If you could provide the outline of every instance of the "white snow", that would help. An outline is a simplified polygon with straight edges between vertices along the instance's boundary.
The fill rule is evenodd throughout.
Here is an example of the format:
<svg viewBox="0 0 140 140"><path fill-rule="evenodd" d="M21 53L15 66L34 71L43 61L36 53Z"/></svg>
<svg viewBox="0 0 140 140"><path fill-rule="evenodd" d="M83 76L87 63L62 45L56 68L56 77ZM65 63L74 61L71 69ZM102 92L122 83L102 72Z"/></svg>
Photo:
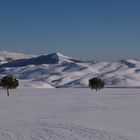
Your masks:
<svg viewBox="0 0 140 140"><path fill-rule="evenodd" d="M88 62L82 62L74 58L69 57L56 52L57 53L48 54L35 57L27 56L23 55L24 58L29 57L28 59L21 59L22 54L12 53L2 52L3 55L7 54L13 59L18 59L9 63L1 64L0 67L0 78L4 75L10 75L8 74L15 76L19 79L24 83L26 83L22 85L26 85L27 80L34 83L30 83L31 87L33 87L36 85L36 87L69 87L88 87L88 80L91 78L95 77L99 77L105 81L106 85L106 86L123 87L140 87L140 60L132 59L123 59L118 61L110 62L94 62L96 63ZM39 83L39 85L38 86L35 83Z"/></svg>
<svg viewBox="0 0 140 140"><path fill-rule="evenodd" d="M19 88L49 88L47 89L55 88L50 85L44 82L31 80L20 80Z"/></svg>
<svg viewBox="0 0 140 140"><path fill-rule="evenodd" d="M140 140L140 89L130 89L124 88L120 89L118 88L106 89L96 92L96 91L84 88L77 88L73 89L69 88L53 89L38 89L34 88L22 89L20 88L16 90L11 90L9 98L6 95L6 90L0 90L0 140Z"/></svg>

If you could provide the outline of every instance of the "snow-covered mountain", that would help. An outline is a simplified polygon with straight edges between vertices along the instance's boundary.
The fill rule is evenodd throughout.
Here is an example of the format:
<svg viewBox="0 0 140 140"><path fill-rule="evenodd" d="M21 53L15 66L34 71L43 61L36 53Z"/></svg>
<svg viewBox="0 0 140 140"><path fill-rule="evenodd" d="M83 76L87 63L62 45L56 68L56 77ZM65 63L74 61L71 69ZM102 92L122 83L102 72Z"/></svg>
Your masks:
<svg viewBox="0 0 140 140"><path fill-rule="evenodd" d="M35 57L31 58L33 57L26 59L28 58L22 59L18 59L14 61L9 62L11 63L6 63L0 66L1 67L21 67L29 65L35 65L50 64L48 65L53 64L60 64L64 62L70 63L71 62L78 63L76 62L80 63L81 61L65 56L59 53L51 53L53 54L43 55Z"/></svg>
<svg viewBox="0 0 140 140"><path fill-rule="evenodd" d="M34 57L34 55L29 55L21 53L9 52L5 51L1 51L0 54L0 64L11 62L11 61L21 59L26 59Z"/></svg>
<svg viewBox="0 0 140 140"><path fill-rule="evenodd" d="M127 87L130 86L136 87L139 86L140 88L140 61L135 59L125 59L117 61L111 62L98 62L94 63L90 62L83 62L73 58L63 55L59 53L53 53L51 54L38 56L36 57L25 58L12 61L8 63L2 64L0 66L0 74L1 76L10 74L15 76L19 78L22 82L21 83L22 87L27 87L27 85L33 87L42 87L46 88L61 87L87 87L88 85L88 80L93 77L97 76L101 78L105 81L107 86Z"/></svg>

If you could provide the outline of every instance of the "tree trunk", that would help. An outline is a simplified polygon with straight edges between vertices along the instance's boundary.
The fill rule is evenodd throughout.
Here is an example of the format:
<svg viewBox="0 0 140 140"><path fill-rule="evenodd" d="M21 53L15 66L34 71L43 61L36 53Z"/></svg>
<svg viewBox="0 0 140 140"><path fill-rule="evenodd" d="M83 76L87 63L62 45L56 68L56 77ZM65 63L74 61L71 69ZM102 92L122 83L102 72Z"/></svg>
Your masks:
<svg viewBox="0 0 140 140"><path fill-rule="evenodd" d="M9 96L9 89L7 87L7 96Z"/></svg>

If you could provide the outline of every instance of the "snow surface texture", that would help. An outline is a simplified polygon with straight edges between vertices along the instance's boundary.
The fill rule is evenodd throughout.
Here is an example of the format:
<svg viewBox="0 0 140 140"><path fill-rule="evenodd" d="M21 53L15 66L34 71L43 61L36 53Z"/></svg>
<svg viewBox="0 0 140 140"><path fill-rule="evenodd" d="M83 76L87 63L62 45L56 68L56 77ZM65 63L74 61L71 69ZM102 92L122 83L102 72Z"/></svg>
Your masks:
<svg viewBox="0 0 140 140"><path fill-rule="evenodd" d="M21 59L21 57L16 57L21 55L14 53L14 57L19 59L8 63L1 64L0 67L0 75L1 77L5 75L13 75L20 79L23 87L36 87L45 88L66 87L87 87L88 85L88 80L91 78L95 77L99 77L105 81L106 85L106 86L123 87L140 87L140 61L135 59L125 59L117 61L111 62L83 62L73 58L63 55L59 53L56 53L29 58L27 59L26 56L22 57L26 59ZM0 54L2 56L6 53L4 52ZM28 82L30 86L26 86ZM12 54L12 59L14 59L13 56ZM10 54L12 53L7 53Z"/></svg>
<svg viewBox="0 0 140 140"><path fill-rule="evenodd" d="M9 98L6 95L6 90L0 90L0 140L140 140L140 123L139 119L140 115L140 89L106 89L98 92L83 88L83 89L78 88L72 89L68 88L62 89L23 89L11 90Z"/></svg>

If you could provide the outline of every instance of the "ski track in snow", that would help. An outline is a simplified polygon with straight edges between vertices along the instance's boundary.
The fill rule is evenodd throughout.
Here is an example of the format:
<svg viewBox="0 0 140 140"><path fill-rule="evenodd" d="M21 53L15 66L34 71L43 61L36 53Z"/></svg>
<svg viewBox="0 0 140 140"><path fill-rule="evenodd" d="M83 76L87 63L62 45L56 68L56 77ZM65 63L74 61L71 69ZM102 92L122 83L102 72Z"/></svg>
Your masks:
<svg viewBox="0 0 140 140"><path fill-rule="evenodd" d="M31 123L27 124L26 123L22 125L17 127L16 129L11 128L7 129L0 129L0 140L131 140L127 138L126 137L109 132L105 131L97 130L90 129L82 126L78 126L73 124L60 123L56 122L50 123L51 122L45 123L47 122L40 122L42 123L29 124Z"/></svg>

